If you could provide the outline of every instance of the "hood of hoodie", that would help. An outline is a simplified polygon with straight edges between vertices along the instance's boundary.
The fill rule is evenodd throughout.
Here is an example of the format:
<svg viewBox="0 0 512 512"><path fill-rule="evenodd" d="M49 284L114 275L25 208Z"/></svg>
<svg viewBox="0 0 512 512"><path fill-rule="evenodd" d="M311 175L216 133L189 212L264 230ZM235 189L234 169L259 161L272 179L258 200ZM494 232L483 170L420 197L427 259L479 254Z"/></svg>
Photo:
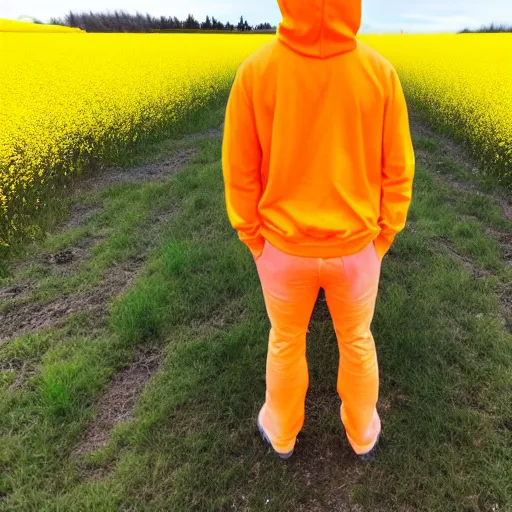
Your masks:
<svg viewBox="0 0 512 512"><path fill-rule="evenodd" d="M278 30L278 36L280 40L294 51L309 56L319 58L327 58L354 50L357 46L356 37L361 25L362 11L362 0L278 0L279 5L283 18Z"/></svg>

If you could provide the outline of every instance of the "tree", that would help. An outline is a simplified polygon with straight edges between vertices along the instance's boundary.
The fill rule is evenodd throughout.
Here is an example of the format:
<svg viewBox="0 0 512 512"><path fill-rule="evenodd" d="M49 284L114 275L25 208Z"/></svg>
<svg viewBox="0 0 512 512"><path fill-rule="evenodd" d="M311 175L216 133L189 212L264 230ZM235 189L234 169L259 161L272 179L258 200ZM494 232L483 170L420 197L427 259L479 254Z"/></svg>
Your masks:
<svg viewBox="0 0 512 512"><path fill-rule="evenodd" d="M219 21L214 17L212 17L212 26L214 30L225 30L225 27L223 23Z"/></svg>
<svg viewBox="0 0 512 512"><path fill-rule="evenodd" d="M198 29L201 27L200 26L199 22L195 19L193 15L189 14L186 20L183 24L183 28L186 29Z"/></svg>
<svg viewBox="0 0 512 512"><path fill-rule="evenodd" d="M175 17L156 17L138 12L130 14L122 10L102 13L87 12L77 13L70 11L63 19L57 18L52 18L50 23L73 27L78 27L89 32L145 32L178 29L196 30L201 28L205 30L234 31L246 32L254 29L265 30L273 29L268 23L261 23L253 28L241 15L239 23L235 26L229 22L224 24L214 17L206 16L206 20L200 24L191 13L184 22Z"/></svg>
<svg viewBox="0 0 512 512"><path fill-rule="evenodd" d="M76 28L77 26L77 20L75 15L71 10L65 17L65 22L69 27L73 27Z"/></svg>
<svg viewBox="0 0 512 512"><path fill-rule="evenodd" d="M272 26L268 22L266 23L261 23L254 28L257 30L272 30Z"/></svg>
<svg viewBox="0 0 512 512"><path fill-rule="evenodd" d="M205 23L204 21L201 25L201 28L204 30L211 30L212 28L212 23L208 15L206 17Z"/></svg>
<svg viewBox="0 0 512 512"><path fill-rule="evenodd" d="M478 29L474 29L466 28L458 33L487 33L508 32L512 32L512 26L503 25L499 25L495 23L492 23L488 26L482 26Z"/></svg>

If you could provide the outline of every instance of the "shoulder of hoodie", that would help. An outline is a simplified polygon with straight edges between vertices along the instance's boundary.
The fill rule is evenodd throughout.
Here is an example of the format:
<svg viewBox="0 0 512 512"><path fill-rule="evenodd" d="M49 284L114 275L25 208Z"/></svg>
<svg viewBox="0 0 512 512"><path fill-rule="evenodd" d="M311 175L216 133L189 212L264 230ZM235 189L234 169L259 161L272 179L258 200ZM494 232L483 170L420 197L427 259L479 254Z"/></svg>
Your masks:
<svg viewBox="0 0 512 512"><path fill-rule="evenodd" d="M244 60L238 69L237 74L237 79L242 81L243 83L250 82L256 73L258 75L267 67L272 55L278 44L278 39L276 38L261 47Z"/></svg>
<svg viewBox="0 0 512 512"><path fill-rule="evenodd" d="M384 77L394 79L397 75L396 69L391 62L373 48L365 43L357 39L358 46L357 47L357 51L359 51L361 56L371 63L375 70L379 73Z"/></svg>
<svg viewBox="0 0 512 512"><path fill-rule="evenodd" d="M272 56L279 45L279 41L277 38L264 45L244 60L237 71L237 80L249 89L253 83L254 77L261 76L262 71L266 69L269 64L272 60ZM359 52L362 58L370 62L370 63L380 77L385 81L389 81L394 82L398 76L394 67L391 62L367 44L357 40L358 45L355 51Z"/></svg>

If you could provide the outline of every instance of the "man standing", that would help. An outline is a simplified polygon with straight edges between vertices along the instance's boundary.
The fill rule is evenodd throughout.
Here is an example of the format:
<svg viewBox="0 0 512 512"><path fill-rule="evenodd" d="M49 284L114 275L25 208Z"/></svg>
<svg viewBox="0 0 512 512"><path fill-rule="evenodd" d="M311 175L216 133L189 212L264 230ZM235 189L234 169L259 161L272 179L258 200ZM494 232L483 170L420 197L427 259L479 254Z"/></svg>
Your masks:
<svg viewBox="0 0 512 512"><path fill-rule="evenodd" d="M371 48L355 39L361 23L361 0L278 0L283 17L276 39L245 60L237 74L227 107L223 148L223 165L227 210L230 221L255 259L271 326L266 370L266 399L257 419L260 432L283 459L293 454L297 436L303 426L308 378L306 355L306 333L320 287L324 289L337 336L340 356L337 388L342 401L341 418L350 444L357 455L369 455L378 441L381 425L377 409L379 380L376 350L370 327L376 303L381 262L397 234L404 228L411 199L415 163L406 104L400 81L392 65Z"/></svg>

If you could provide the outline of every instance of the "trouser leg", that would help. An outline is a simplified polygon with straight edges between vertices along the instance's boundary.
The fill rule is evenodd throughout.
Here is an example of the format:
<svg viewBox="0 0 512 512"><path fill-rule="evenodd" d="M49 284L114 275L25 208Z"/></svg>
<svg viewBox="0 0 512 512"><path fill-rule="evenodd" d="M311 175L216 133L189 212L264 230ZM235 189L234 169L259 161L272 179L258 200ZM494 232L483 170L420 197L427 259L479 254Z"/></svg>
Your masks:
<svg viewBox="0 0 512 512"><path fill-rule="evenodd" d="M306 334L311 316L318 294L319 288L317 259L292 256L280 251L267 242L262 255L257 261L257 265L268 315L271 323L268 348L266 376L266 400L260 415L260 420L274 447L278 451L286 453L292 449L297 435L303 426L305 411L305 399L309 381L306 357Z"/></svg>
<svg viewBox="0 0 512 512"><path fill-rule="evenodd" d="M337 387L342 402L341 416L350 444L356 453L361 454L371 450L381 430L380 419L376 409L379 390L379 376L376 350L374 341L370 328L374 312L380 275L380 262L372 243L358 254L324 261L321 273L321 285L325 290L327 302L334 324L339 346L339 369Z"/></svg>

